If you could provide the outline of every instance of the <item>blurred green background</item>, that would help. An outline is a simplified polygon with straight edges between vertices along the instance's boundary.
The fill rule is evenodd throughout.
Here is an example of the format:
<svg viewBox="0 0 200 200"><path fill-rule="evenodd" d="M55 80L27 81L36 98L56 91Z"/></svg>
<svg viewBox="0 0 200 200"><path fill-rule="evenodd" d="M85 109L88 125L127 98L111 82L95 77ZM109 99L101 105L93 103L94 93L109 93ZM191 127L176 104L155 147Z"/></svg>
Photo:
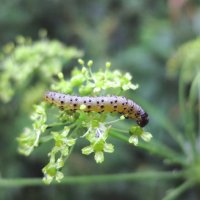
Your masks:
<svg viewBox="0 0 200 200"><path fill-rule="evenodd" d="M152 105L172 120L176 126L180 126L178 102L178 76L168 77L166 64L168 60L182 44L199 36L200 32L200 4L198 0L169 0L165 1L145 0L103 0L99 1L73 0L0 0L0 45L3 50L6 44L15 41L16 37L20 35L32 38L33 41L38 40L38 34L41 29L45 29L48 33L49 40L56 39L66 45L73 46L84 53L84 60L94 59L96 68L103 66L106 61L111 61L113 69L118 69L132 73L134 83L139 83L140 88L129 96L133 99L141 100L141 105L147 103ZM47 150L39 148L28 158L18 155L16 138L25 126L30 123L29 116L33 103L39 102L34 96L40 96L48 86L48 77L40 71L39 79L37 74L25 89L18 92L17 88L11 100L6 103L0 100L0 173L2 178L33 177L42 177L41 169L47 163L46 156ZM0 199L61 199L133 199L161 199L169 188L175 187L179 182L175 181L163 182L157 181L151 182L147 180L138 182L118 182L110 184L102 183L90 185L69 185L41 187L37 186L33 187L9 188L4 189L0 188ZM148 169L162 169L167 170L178 169L178 166L168 166L163 164L163 160L143 150L113 139L115 146L115 153L106 156L103 164L97 165L92 158L81 155L79 146L77 147L68 161L64 174L75 175L83 175L116 173L140 171ZM157 122L158 119L151 117L155 112L150 112L150 123L146 129L152 133L153 137L163 141L171 147L177 149L176 145ZM81 52L69 56L68 60L63 62L65 75L69 76L71 69L76 63L76 58L81 56ZM180 199L199 199L200 195L197 187L186 192ZM6 57L2 56L2 60Z"/></svg>

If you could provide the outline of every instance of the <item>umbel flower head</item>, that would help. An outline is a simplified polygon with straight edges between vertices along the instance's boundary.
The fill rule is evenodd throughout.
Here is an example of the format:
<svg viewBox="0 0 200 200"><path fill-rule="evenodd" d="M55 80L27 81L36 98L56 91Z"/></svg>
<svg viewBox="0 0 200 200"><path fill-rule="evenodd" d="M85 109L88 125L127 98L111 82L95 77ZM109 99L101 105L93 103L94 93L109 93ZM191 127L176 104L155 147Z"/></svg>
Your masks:
<svg viewBox="0 0 200 200"><path fill-rule="evenodd" d="M43 144L50 140L54 141L54 145L48 155L49 161L43 169L45 183L49 184L52 180L60 181L64 176L62 169L74 146L79 140L85 139L89 144L83 147L82 148L82 154L87 155L94 154L95 163L102 163L104 160L104 153L114 153L114 145L107 141L110 136L109 134L116 123L119 125L124 121L126 116L120 115L116 113L90 111L92 112L86 112L88 108L86 104L81 104L78 109L64 109L61 101L56 101L55 105L59 106L61 110L56 107L44 102L35 106L35 109L31 116L32 124L32 128L29 127L25 129L18 139L19 143L19 152L25 155L30 155L35 148L40 144ZM134 90L138 88L138 85L131 82L132 76L128 73L123 73L118 70L111 70L111 63L107 62L104 69L101 68L98 72L92 72L93 61L88 61L86 65L82 59L77 60L82 67L82 69L76 68L72 71L71 79L65 80L63 73L59 72L56 80L55 79L50 87L53 91L70 95L75 95L84 96L104 96L113 94L117 95L121 95L128 90ZM138 126L134 126L137 127L130 130L131 135L129 141L129 142L137 145L139 136L140 137L147 142L151 139L151 134L144 132L142 128ZM78 105L73 104L73 108ZM128 133L129 130L122 131Z"/></svg>

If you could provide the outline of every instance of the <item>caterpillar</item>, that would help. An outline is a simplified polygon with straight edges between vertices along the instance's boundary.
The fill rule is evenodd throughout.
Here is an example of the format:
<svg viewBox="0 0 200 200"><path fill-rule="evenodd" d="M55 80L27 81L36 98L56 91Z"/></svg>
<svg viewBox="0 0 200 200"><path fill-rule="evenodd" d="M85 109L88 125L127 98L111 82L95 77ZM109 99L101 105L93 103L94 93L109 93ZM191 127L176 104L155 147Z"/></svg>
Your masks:
<svg viewBox="0 0 200 200"><path fill-rule="evenodd" d="M135 119L137 123L140 127L143 127L149 122L148 115L141 107L131 100L123 96L99 96L93 97L87 96L81 97L77 96L73 96L66 94L51 91L47 91L44 96L44 100L57 106L61 109L64 110L69 110L73 111L80 110L80 105L84 105L86 106L84 110L82 111L88 112L92 111L100 113L103 112L117 112L124 115L127 118Z"/></svg>

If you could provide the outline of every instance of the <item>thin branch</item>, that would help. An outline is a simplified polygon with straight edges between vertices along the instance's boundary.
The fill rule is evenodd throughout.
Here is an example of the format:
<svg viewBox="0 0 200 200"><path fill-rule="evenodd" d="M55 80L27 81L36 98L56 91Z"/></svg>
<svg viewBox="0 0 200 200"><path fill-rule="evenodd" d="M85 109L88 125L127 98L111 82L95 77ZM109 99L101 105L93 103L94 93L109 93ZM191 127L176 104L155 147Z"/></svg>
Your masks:
<svg viewBox="0 0 200 200"><path fill-rule="evenodd" d="M61 123L51 123L53 124L49 124L47 127L47 129L59 126L67 126L71 124Z"/></svg>
<svg viewBox="0 0 200 200"><path fill-rule="evenodd" d="M195 120L196 120L194 116L195 107L195 103L198 98L200 86L200 73L198 73L194 79L193 79L190 90L189 97L189 107L188 116L188 120L187 125L186 123L188 137L191 138L191 145L193 149L194 153L196 149L194 149L195 147L195 139L196 141L195 134ZM199 107L198 107L199 109L200 105L198 101ZM200 102L200 99L199 100Z"/></svg>
<svg viewBox="0 0 200 200"><path fill-rule="evenodd" d="M164 128L167 132L177 143L180 147L184 153L186 153L185 146L185 140L182 133L176 128L167 116L163 114L160 110L151 104L144 100L136 96L135 97L135 98L145 109L146 110L151 114L150 118L154 118L157 122L157 124Z"/></svg>
<svg viewBox="0 0 200 200"><path fill-rule="evenodd" d="M145 149L154 154L162 157L166 159L169 158L171 163L175 163L183 165L185 165L187 164L185 158L180 154L179 154L166 146L165 144L162 144L158 141L151 141L147 143L141 142L139 142L138 147ZM128 143L128 137L122 134L120 134L115 128L115 131L110 131L109 135L110 134L113 137Z"/></svg>
<svg viewBox="0 0 200 200"><path fill-rule="evenodd" d="M177 199L178 195L179 196L188 189L192 187L194 183L194 182L191 181L191 180L187 180L189 181L186 181L178 187L174 189L171 189L168 193L163 199L164 200L173 200Z"/></svg>
<svg viewBox="0 0 200 200"><path fill-rule="evenodd" d="M172 180L181 178L185 175L184 174L183 172L168 172L148 171L143 172L128 173L116 174L99 175L83 176L68 176L63 179L60 183L56 182L52 182L51 185L56 185L75 184L87 184L111 182L124 181L141 181L146 180L144 181L159 180ZM0 187L14 187L33 186L49 186L44 184L41 178L18 178L14 179L0 179Z"/></svg>

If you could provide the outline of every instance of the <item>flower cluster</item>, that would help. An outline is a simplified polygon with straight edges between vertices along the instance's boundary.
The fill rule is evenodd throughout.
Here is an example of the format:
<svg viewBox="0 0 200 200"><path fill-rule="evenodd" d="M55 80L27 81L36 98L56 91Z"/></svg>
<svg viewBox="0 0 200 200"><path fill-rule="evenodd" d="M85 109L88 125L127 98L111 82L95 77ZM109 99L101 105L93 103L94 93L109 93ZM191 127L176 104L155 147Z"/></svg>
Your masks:
<svg viewBox="0 0 200 200"><path fill-rule="evenodd" d="M106 127L104 123L97 123L97 127L90 125L87 131L84 135L86 139L90 142L90 145L83 148L82 151L83 154L88 155L94 152L95 154L95 156L94 157L97 163L102 163L104 160L104 156L103 152L112 153L114 150L114 148L112 144L106 143L106 140L108 136L108 132L110 127Z"/></svg>
<svg viewBox="0 0 200 200"><path fill-rule="evenodd" d="M144 131L141 127L137 126L132 126L129 130L130 135L131 135L129 139L129 143L131 143L137 146L139 141L139 137L141 137L145 142L149 142L150 141L152 137L151 133L147 132Z"/></svg>
<svg viewBox="0 0 200 200"><path fill-rule="evenodd" d="M56 40L48 40L45 33L43 33L40 40L34 42L29 38L25 38L22 36L18 36L16 39L16 43L8 43L3 49L3 51L0 56L0 100L6 103L10 101L14 95L17 90L22 90L27 87L31 85L33 79L36 78L45 84L50 84L52 80L52 76L58 74L62 70L63 66L67 63L73 58L80 57L82 54L82 52L73 47L66 47L60 42Z"/></svg>
<svg viewBox="0 0 200 200"><path fill-rule="evenodd" d="M40 105L35 105L34 107L34 111L31 116L32 122L33 120L32 129L28 128L25 128L23 132L18 139L19 145L19 152L27 156L31 154L34 149L34 148L38 146L41 133L44 133L47 127L46 122L47 118L45 108L45 104L43 103Z"/></svg>
<svg viewBox="0 0 200 200"><path fill-rule="evenodd" d="M75 143L75 139L68 137L70 138L67 137L70 130L70 128L66 126L65 126L62 132L51 132L52 135L55 142L55 146L52 149L48 155L50 157L49 162L43 169L43 172L45 175L44 179L45 183L50 183L53 179L54 178L59 182L63 177L64 176L62 172L59 170L64 166L64 162L65 158L69 155L69 148L73 146Z"/></svg>
<svg viewBox="0 0 200 200"><path fill-rule="evenodd" d="M70 80L68 81L64 80L64 77L62 73L58 74L59 81L53 84L52 83L51 89L55 91L63 92L68 94L73 92L75 88L79 91L78 92L81 96L90 95L92 96L97 95L109 94L110 91L115 94L119 94L121 91L125 91L130 89L135 90L138 88L138 84L133 84L131 83L132 77L129 73L124 73L126 74L121 73L119 70L115 70L111 71L110 68L112 63L108 62L104 65L106 69L103 68L96 72L95 73L91 71L92 65L93 65L93 61L89 60L86 66L85 63L81 58L77 61L82 65L82 69L75 68L72 72L72 76Z"/></svg>
<svg viewBox="0 0 200 200"><path fill-rule="evenodd" d="M102 163L104 160L104 153L111 153L115 150L113 144L106 142L109 137L109 132L115 122L122 122L126 118L123 116L114 120L111 119L118 114L88 112L90 113L84 112L84 105L81 106L80 110L75 112L71 111L61 111L53 106L43 103L37 106L31 118L33 121L33 129L25 129L25 132L18 138L20 147L19 148L21 153L26 154L30 154L37 145L39 141L42 142L49 140L54 140L54 146L48 155L49 157L49 162L43 169L45 183L50 183L53 179L60 181L64 176L61 171L67 158L76 142L81 138L86 140L90 143L82 149L82 154L87 155L94 153L94 158L97 163ZM134 90L138 88L138 84L132 84L131 82L132 76L128 73L123 73L118 70L110 71L111 63L107 62L104 69L101 68L98 72L92 72L93 61L88 61L86 65L83 60L79 59L78 61L82 68L75 68L72 72L71 79L65 81L63 73L59 72L56 79L51 86L52 90L70 94L76 91L82 96L87 95L94 96L94 95L98 96L110 94L112 90L115 94L120 95L125 91L129 89ZM130 129L131 136L129 141L137 146L136 138L141 137L146 141L151 140L151 135L144 132L142 128L135 126L137 130Z"/></svg>
<svg viewBox="0 0 200 200"><path fill-rule="evenodd" d="M200 69L200 64L199 66L200 60L200 54L199 50L200 46L200 38L196 38L198 39L195 39L186 43L180 47L176 53L174 54L172 58L170 58L167 64L167 74L172 78L177 76L180 74L182 77L184 82L188 83L192 81L197 74L199 73Z"/></svg>

